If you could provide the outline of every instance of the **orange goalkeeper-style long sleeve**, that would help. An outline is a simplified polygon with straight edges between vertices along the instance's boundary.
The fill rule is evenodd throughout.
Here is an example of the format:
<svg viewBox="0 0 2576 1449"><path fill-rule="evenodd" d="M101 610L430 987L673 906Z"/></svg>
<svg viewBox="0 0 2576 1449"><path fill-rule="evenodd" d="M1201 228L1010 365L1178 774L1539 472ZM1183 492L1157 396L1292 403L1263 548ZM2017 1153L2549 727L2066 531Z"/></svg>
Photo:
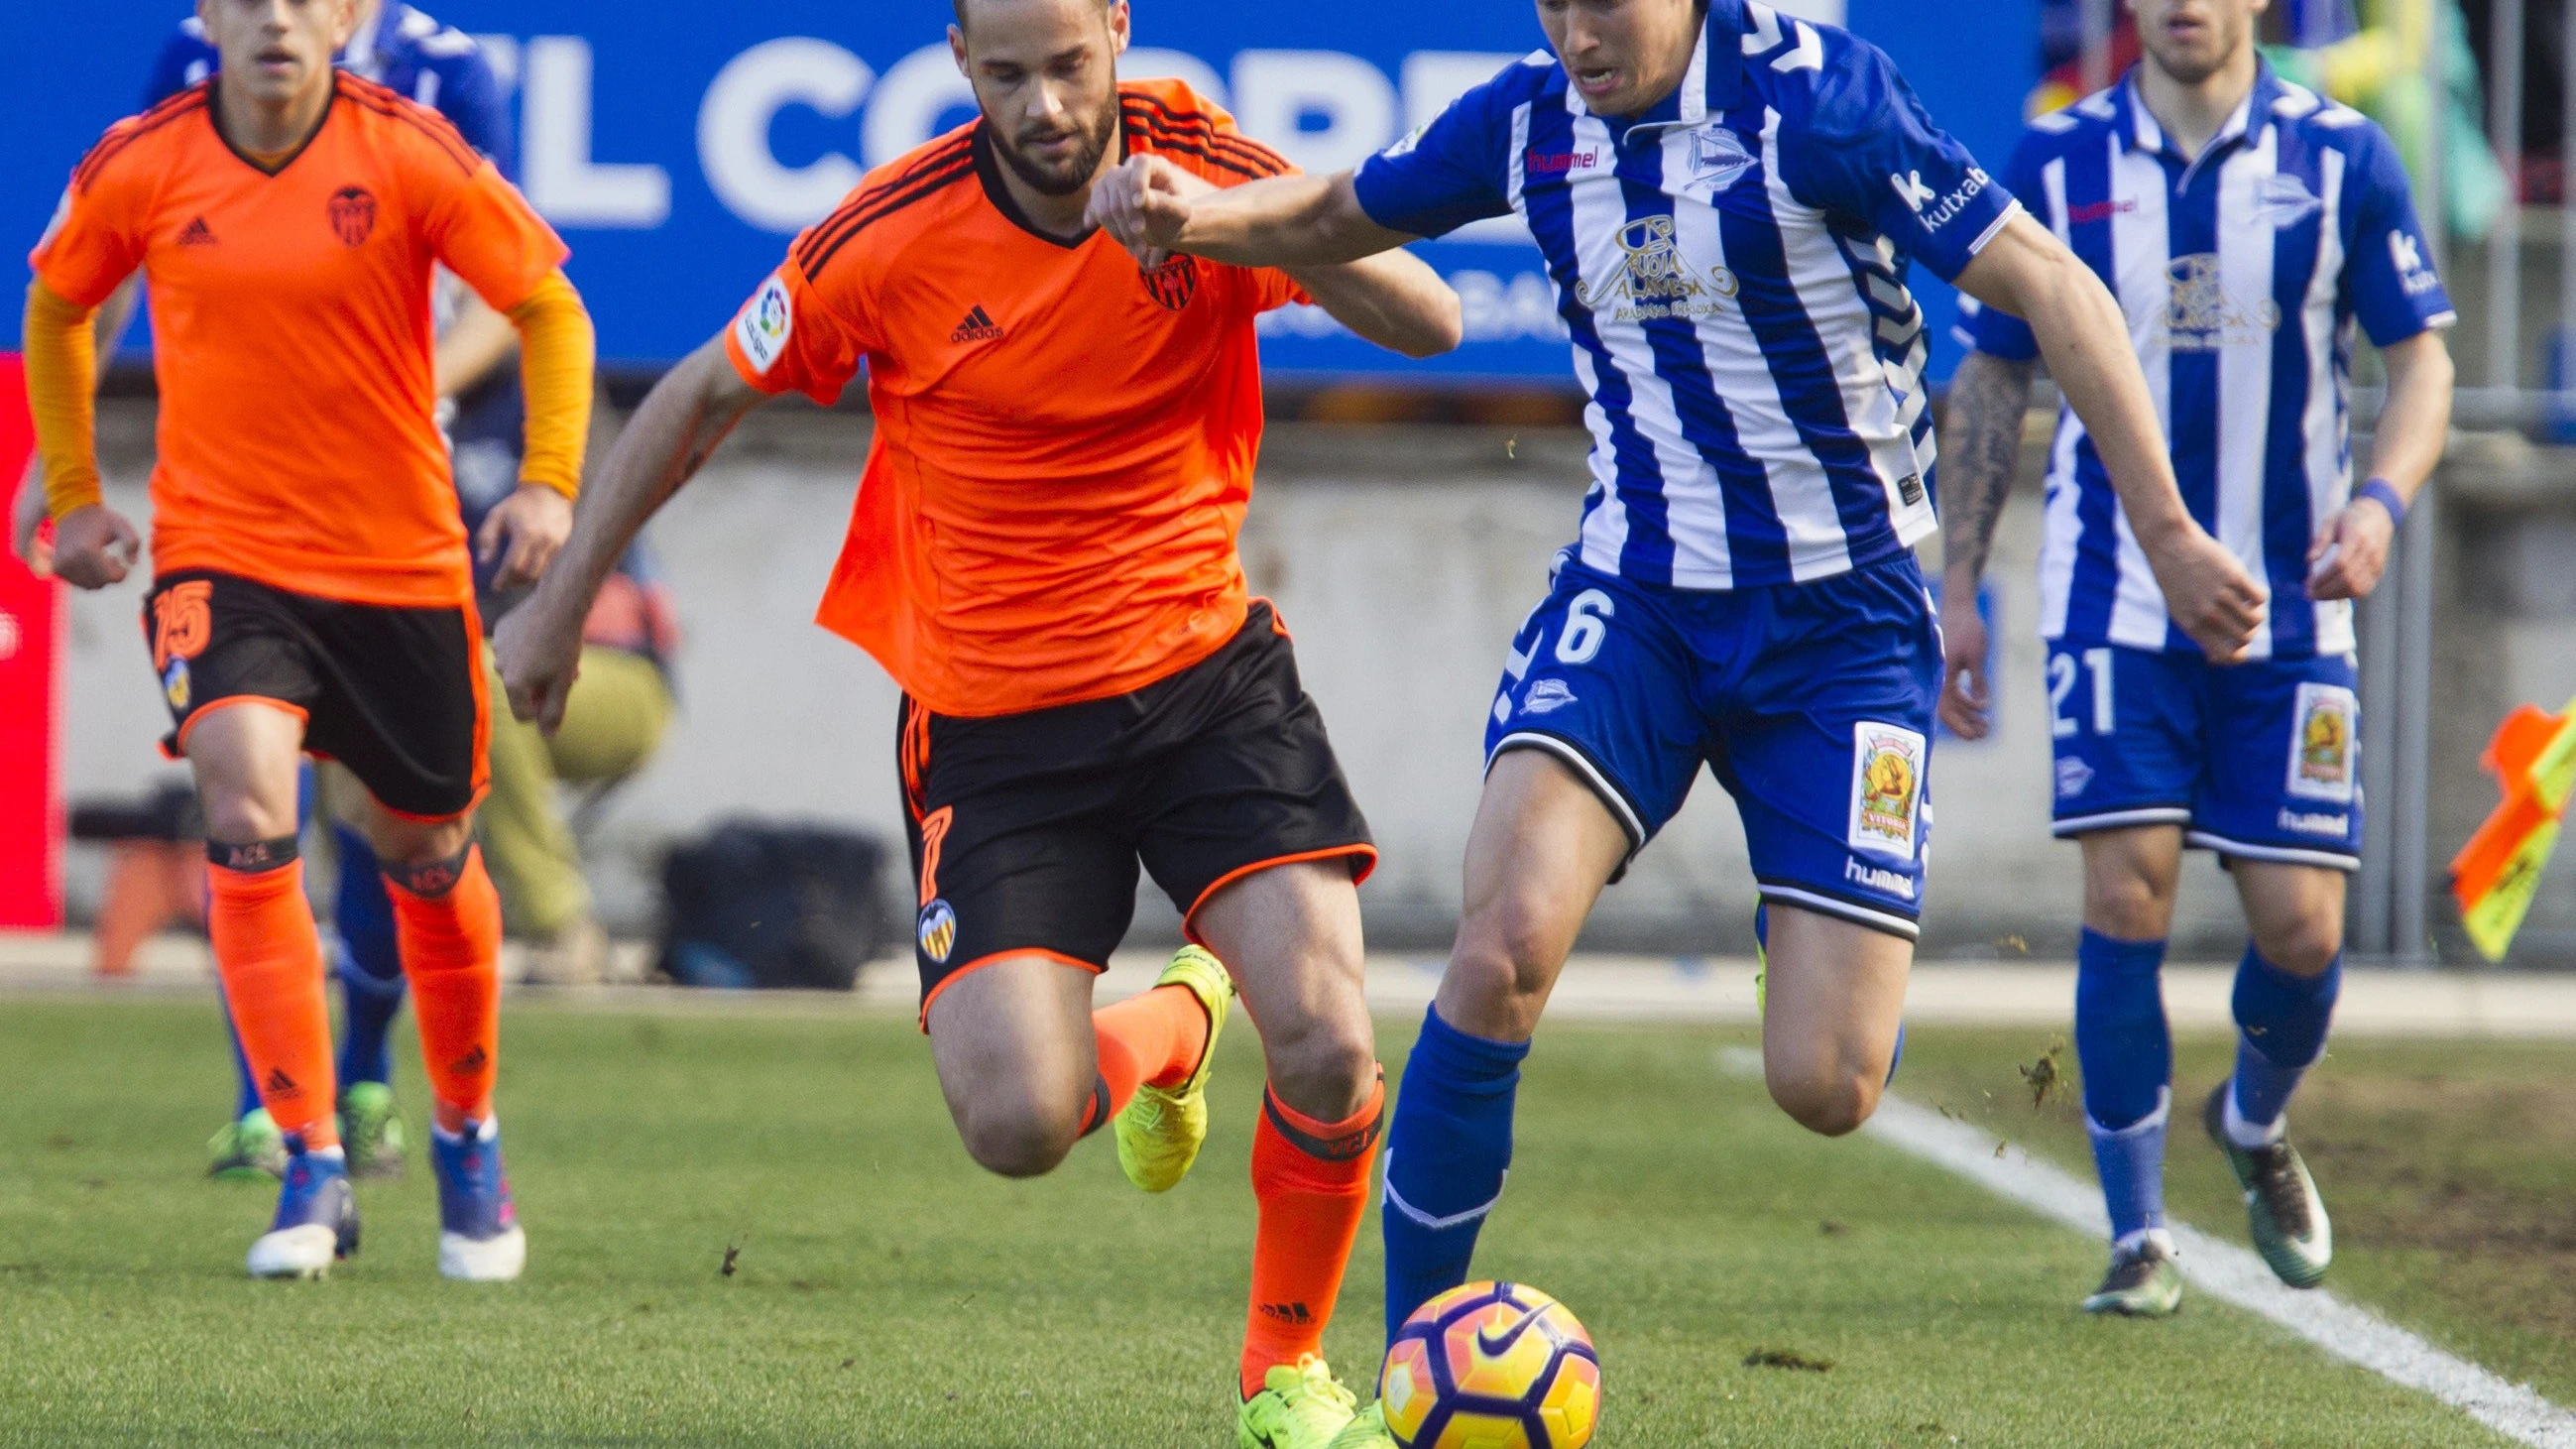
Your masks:
<svg viewBox="0 0 2576 1449"><path fill-rule="evenodd" d="M521 482L549 487L571 499L579 494L593 395L595 338L592 323L577 292L561 272L557 270L507 314L520 337L522 381L526 404L526 430Z"/></svg>
<svg viewBox="0 0 2576 1449"><path fill-rule="evenodd" d="M29 286L23 328L26 386L44 472L48 514L57 520L77 508L99 503L102 496L95 441L96 342L92 330L93 309L77 307L38 281Z"/></svg>

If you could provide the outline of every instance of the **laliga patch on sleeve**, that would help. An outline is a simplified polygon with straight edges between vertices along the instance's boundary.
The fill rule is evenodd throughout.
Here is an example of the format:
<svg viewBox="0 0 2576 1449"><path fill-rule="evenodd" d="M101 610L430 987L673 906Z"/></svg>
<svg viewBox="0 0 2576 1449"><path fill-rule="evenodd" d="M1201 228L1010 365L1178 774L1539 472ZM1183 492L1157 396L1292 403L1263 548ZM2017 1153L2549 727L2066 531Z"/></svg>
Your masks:
<svg viewBox="0 0 2576 1449"><path fill-rule="evenodd" d="M738 317L735 330L737 343L757 374L766 375L784 350L793 330L793 306L787 285L781 275L772 273Z"/></svg>
<svg viewBox="0 0 2576 1449"><path fill-rule="evenodd" d="M1863 721L1854 725L1854 759L1847 843L1854 850L1867 851L1911 862L1916 857L1922 813L1924 773L1928 762L1928 742L1923 734L1891 724Z"/></svg>
<svg viewBox="0 0 2576 1449"><path fill-rule="evenodd" d="M2286 785L2287 793L2293 797L2350 804L2356 796L2358 702L2354 691L2340 686L2310 682L2297 686Z"/></svg>

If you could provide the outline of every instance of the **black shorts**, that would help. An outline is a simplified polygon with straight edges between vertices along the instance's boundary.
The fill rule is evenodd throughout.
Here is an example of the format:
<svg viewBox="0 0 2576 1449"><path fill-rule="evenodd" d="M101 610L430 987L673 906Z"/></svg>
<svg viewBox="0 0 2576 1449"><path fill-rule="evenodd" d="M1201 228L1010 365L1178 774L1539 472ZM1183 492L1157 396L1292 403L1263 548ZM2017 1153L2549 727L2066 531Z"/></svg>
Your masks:
<svg viewBox="0 0 2576 1449"><path fill-rule="evenodd" d="M424 820L448 819L472 808L484 788L487 729L479 623L471 606L420 608L351 603L305 595L222 572L186 571L158 577L145 602L142 624L175 726L162 745L166 754L181 759L192 724L210 710L245 698L273 702L304 718L306 751L341 762L389 811Z"/></svg>
<svg viewBox="0 0 2576 1449"><path fill-rule="evenodd" d="M1355 882L1373 869L1377 853L1328 741L1319 711L1302 690L1291 643L1266 601L1256 601L1242 630L1211 657L1130 694L987 719L937 715L906 699L901 706L898 745L919 907L916 937L923 1015L944 984L999 957L1034 954L1101 971L1131 923L1140 863L1184 914L1184 931L1195 941L1194 914L1217 889L1263 868L1304 860L1347 857Z"/></svg>

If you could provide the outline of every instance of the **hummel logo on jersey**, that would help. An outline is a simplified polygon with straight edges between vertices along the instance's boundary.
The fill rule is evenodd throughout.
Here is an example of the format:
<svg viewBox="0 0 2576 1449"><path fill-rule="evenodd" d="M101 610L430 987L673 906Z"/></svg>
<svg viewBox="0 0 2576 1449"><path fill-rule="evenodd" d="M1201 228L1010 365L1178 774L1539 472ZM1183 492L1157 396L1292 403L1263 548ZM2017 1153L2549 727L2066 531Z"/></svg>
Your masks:
<svg viewBox="0 0 2576 1449"><path fill-rule="evenodd" d="M950 336L953 343L969 343L998 340L1004 336L1004 329L992 320L982 306L976 304Z"/></svg>
<svg viewBox="0 0 2576 1449"><path fill-rule="evenodd" d="M215 245L218 239L201 215L193 220L179 233L177 244L182 247L198 247Z"/></svg>

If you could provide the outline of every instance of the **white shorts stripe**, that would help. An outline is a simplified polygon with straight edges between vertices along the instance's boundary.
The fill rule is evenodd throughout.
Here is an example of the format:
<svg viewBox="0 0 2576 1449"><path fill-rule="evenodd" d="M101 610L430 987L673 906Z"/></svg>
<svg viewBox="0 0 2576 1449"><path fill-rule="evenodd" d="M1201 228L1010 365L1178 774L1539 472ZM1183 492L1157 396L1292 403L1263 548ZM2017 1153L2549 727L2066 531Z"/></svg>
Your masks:
<svg viewBox="0 0 2576 1449"><path fill-rule="evenodd" d="M2188 847L2212 850L2224 856L2271 862L2309 865L2351 873L2358 870L2360 860L2357 854L2245 843L2200 830L2186 832L2185 842Z"/></svg>
<svg viewBox="0 0 2576 1449"><path fill-rule="evenodd" d="M1920 928L1916 921L1892 913L1878 911L1843 900L1779 883L1762 882L1757 885L1758 894L1766 900L1799 907L1842 919L1912 941L1919 940Z"/></svg>
<svg viewBox="0 0 2576 1449"><path fill-rule="evenodd" d="M1630 857L1643 847L1649 834L1642 821L1617 788L1577 747L1560 737L1536 732L1514 732L1503 737L1489 754L1486 767L1489 774L1496 759L1506 752L1518 748L1534 748L1548 752L1566 761L1594 790L1619 821L1631 840Z"/></svg>

